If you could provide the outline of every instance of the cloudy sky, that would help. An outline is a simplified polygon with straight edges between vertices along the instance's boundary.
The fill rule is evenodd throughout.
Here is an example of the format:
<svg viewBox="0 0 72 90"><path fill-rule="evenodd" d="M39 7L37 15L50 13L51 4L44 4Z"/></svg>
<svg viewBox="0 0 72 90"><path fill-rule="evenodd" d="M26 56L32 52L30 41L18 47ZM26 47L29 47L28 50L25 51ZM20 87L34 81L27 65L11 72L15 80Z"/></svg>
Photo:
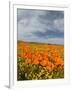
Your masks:
<svg viewBox="0 0 72 90"><path fill-rule="evenodd" d="M18 33L17 31L18 35L18 40L30 42L37 42L44 43L59 44L64 44L64 11L47 10L37 10L21 9L17 9L17 27Z"/></svg>

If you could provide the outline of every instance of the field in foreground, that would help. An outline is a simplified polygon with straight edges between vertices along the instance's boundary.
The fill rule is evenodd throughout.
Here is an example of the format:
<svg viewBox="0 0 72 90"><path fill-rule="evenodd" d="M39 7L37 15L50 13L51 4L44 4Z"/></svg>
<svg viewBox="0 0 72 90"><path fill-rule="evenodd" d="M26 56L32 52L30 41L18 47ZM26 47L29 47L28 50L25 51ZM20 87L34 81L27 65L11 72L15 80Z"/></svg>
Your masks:
<svg viewBox="0 0 72 90"><path fill-rule="evenodd" d="M64 46L62 45L56 45L42 44L32 43L20 42L20 40L17 44L17 80L36 80L51 79L59 79L64 78Z"/></svg>

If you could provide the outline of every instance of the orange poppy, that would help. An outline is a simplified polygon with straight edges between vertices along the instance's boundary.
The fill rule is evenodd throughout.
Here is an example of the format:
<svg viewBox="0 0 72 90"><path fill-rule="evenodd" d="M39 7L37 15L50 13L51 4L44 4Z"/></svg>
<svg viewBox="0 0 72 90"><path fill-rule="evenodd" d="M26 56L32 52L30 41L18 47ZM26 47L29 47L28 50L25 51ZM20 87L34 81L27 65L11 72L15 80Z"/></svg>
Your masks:
<svg viewBox="0 0 72 90"><path fill-rule="evenodd" d="M23 58L24 57L24 53L22 53L18 54L19 57Z"/></svg>
<svg viewBox="0 0 72 90"><path fill-rule="evenodd" d="M43 66L46 66L48 62L47 60L43 60L39 63Z"/></svg>
<svg viewBox="0 0 72 90"><path fill-rule="evenodd" d="M31 61L31 59L26 59L25 64L29 64Z"/></svg>
<svg viewBox="0 0 72 90"><path fill-rule="evenodd" d="M39 62L36 58L34 61L33 59L33 64L37 65L38 63L39 65Z"/></svg>

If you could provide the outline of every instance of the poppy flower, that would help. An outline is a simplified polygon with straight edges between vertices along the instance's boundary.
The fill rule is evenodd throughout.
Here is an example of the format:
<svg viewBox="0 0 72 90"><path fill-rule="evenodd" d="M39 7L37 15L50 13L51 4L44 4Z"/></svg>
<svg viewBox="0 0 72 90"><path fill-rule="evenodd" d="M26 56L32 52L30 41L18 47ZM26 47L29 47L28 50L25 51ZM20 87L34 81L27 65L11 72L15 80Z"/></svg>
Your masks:
<svg viewBox="0 0 72 90"><path fill-rule="evenodd" d="M39 63L43 66L46 66L48 62L47 60L43 60Z"/></svg>
<svg viewBox="0 0 72 90"><path fill-rule="evenodd" d="M31 59L26 59L25 64L29 64L31 61Z"/></svg>
<svg viewBox="0 0 72 90"><path fill-rule="evenodd" d="M24 53L22 53L18 54L19 57L23 58L24 57Z"/></svg>
<svg viewBox="0 0 72 90"><path fill-rule="evenodd" d="M39 62L36 58L34 61L33 59L33 64L37 65L38 63L39 65Z"/></svg>

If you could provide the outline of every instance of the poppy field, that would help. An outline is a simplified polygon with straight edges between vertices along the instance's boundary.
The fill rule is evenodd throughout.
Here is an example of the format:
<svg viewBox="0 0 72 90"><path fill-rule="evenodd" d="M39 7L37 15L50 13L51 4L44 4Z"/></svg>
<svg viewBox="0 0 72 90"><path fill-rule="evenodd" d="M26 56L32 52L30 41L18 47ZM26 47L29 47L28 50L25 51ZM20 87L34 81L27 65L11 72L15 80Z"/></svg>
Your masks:
<svg viewBox="0 0 72 90"><path fill-rule="evenodd" d="M17 79L18 81L23 80L38 80L53 79L60 79L64 78L64 46L62 45L44 44L38 43L33 43L18 41L17 44Z"/></svg>

